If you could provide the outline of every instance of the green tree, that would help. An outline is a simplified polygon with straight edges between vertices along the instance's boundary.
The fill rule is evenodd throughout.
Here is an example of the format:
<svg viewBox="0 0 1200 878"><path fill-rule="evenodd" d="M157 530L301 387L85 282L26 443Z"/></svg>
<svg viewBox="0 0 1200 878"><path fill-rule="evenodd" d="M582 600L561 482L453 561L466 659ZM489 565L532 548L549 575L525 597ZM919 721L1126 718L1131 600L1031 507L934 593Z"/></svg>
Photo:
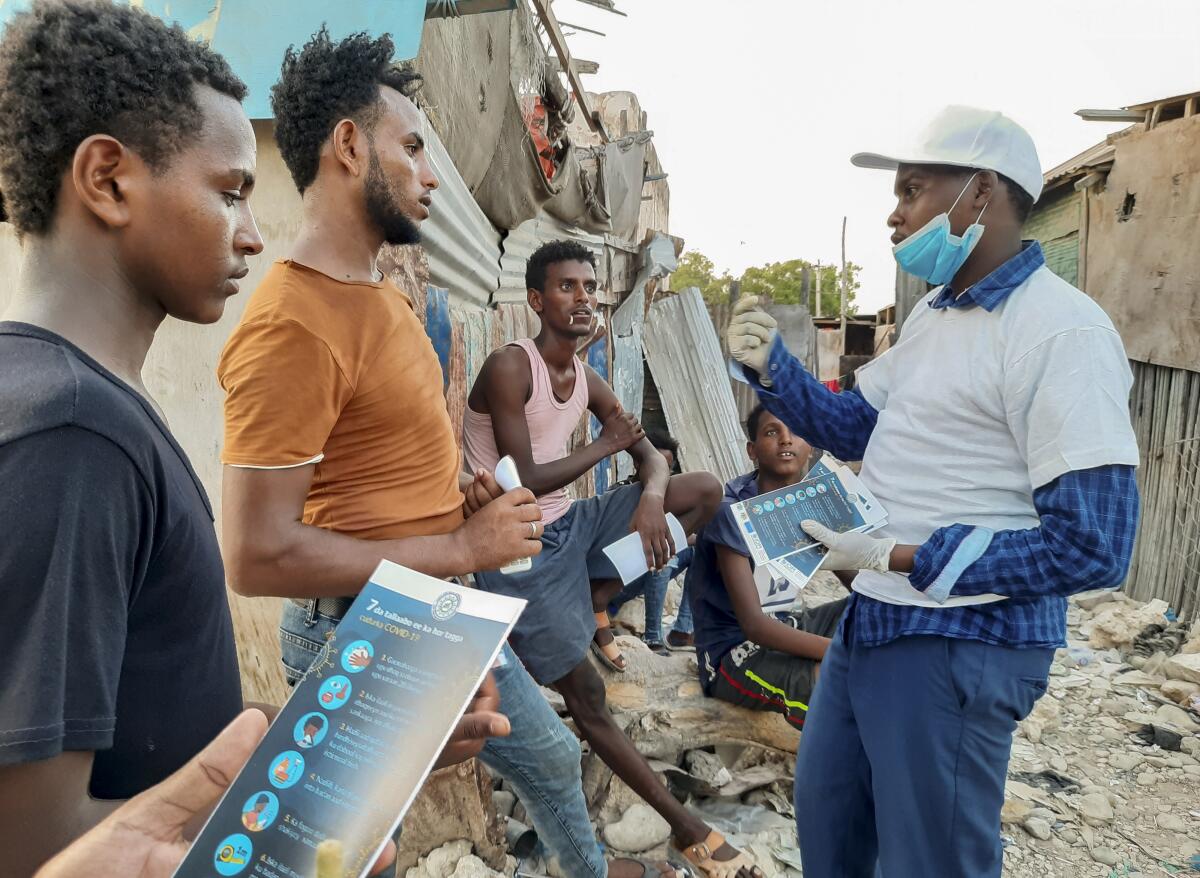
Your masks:
<svg viewBox="0 0 1200 878"><path fill-rule="evenodd" d="M732 279L728 272L717 275L713 262L698 251L686 251L680 257L677 269L671 274L671 290L682 290L689 287L699 288L705 301L711 303L717 303L728 300L728 287Z"/></svg>
<svg viewBox="0 0 1200 878"><path fill-rule="evenodd" d="M795 259L748 268L741 276L741 293L770 297L771 302L778 304L803 304L811 307L816 290L817 270L816 265L806 260ZM818 312L824 316L834 316L840 313L839 267L831 265L820 265L821 304ZM852 263L847 263L847 313L854 314L855 294L860 286L858 277L861 267Z"/></svg>

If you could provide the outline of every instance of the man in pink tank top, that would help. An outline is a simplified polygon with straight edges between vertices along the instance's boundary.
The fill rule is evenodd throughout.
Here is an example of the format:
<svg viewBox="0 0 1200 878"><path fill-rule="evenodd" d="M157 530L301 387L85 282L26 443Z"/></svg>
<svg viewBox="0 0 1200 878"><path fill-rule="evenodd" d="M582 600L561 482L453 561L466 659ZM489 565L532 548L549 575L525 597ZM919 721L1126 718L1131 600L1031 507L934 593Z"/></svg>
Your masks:
<svg viewBox="0 0 1200 878"><path fill-rule="evenodd" d="M609 627L606 605L620 591L621 581L602 549L633 531L640 533L649 568L658 571L684 546L674 546L664 515L671 511L691 534L713 517L723 495L719 481L708 472L671 476L664 459L647 439L634 414L624 412L611 387L575 353L592 331L597 283L594 254L576 242L558 241L543 245L527 261L528 303L541 319L539 335L496 350L486 361L471 391L464 420L464 453L471 470L492 470L501 456L512 455L524 485L535 493L543 513L542 551L527 572L477 572L478 587L530 601L509 640L534 679L559 691L580 732L612 770L672 825L674 845L699 871L713 878L762 878L761 870L673 797L608 712L604 682L586 656L590 647L610 669L624 671L624 663ZM570 502L564 489L599 462L627 450L636 462L639 480L596 497ZM568 441L589 410L603 426L600 437L568 454Z"/></svg>

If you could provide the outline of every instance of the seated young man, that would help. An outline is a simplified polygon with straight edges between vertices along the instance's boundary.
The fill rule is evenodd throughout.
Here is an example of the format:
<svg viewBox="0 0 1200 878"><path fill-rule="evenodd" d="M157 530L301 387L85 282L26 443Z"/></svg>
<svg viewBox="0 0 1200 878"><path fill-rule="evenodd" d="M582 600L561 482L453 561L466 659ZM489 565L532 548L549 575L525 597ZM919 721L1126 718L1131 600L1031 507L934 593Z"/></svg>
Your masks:
<svg viewBox="0 0 1200 878"><path fill-rule="evenodd" d="M672 648L687 648L693 645L693 624L686 587L681 597L678 613L665 642L662 635L662 618L666 595L670 582L685 573L693 558L693 549L690 545L677 551L676 555L660 570L648 572L624 587L608 606L609 617L615 617L623 605L639 596L643 596L645 611L644 642L656 654L667 655ZM648 432L646 436L663 457L671 473L678 473L678 442L666 433ZM614 488L635 482L636 476L617 484Z"/></svg>
<svg viewBox="0 0 1200 878"><path fill-rule="evenodd" d="M700 534L686 582L692 602L700 680L706 694L747 708L781 712L796 728L802 728L821 662L848 600L833 601L803 612L771 613L764 611L755 579L755 567L732 511L733 504L798 482L807 470L812 448L760 404L749 415L746 426L749 439L746 449L757 470L727 482L721 509Z"/></svg>
<svg viewBox="0 0 1200 878"><path fill-rule="evenodd" d="M612 389L575 354L580 343L589 336L593 324L597 285L594 254L576 242L558 241L541 246L527 263L528 303L542 321L538 335L501 348L488 356L471 391L464 419L463 451L471 471L492 470L501 456L512 455L524 485L535 494L543 515L542 549L526 573L493 571L475 574L481 589L524 598L530 601L510 637L511 646L537 681L559 691L581 734L611 769L671 824L676 845L693 866L713 878L752 878L763 873L720 835L680 805L608 713L604 682L587 657L599 625L598 651L613 670L623 670L623 660L612 639L606 607L622 585L602 549L633 531L640 533L649 569L662 569L676 552L664 514L675 513L686 531L694 532L712 516L720 501L720 484L707 472L672 476L664 459L652 445L633 416L623 411ZM595 497L571 502L564 489L596 464L626 449L637 463L638 481ZM568 454L568 441L589 410L603 426L600 437Z"/></svg>

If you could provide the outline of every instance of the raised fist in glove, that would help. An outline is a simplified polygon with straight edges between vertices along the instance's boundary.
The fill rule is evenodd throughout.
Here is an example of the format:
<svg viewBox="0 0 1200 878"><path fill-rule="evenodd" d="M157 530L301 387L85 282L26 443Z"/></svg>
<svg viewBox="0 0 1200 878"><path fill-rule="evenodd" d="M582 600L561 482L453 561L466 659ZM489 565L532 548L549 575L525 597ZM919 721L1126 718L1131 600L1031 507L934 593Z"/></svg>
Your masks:
<svg viewBox="0 0 1200 878"><path fill-rule="evenodd" d="M887 572L892 551L898 542L894 538L875 538L860 532L838 533L813 520L806 520L801 523L802 529L811 537L826 546L829 550L824 566L828 570L872 570L880 572Z"/></svg>
<svg viewBox="0 0 1200 878"><path fill-rule="evenodd" d="M733 359L757 372L761 377L765 373L771 344L776 334L776 320L758 306L759 299L755 296L744 296L736 303L726 334L728 349Z"/></svg>

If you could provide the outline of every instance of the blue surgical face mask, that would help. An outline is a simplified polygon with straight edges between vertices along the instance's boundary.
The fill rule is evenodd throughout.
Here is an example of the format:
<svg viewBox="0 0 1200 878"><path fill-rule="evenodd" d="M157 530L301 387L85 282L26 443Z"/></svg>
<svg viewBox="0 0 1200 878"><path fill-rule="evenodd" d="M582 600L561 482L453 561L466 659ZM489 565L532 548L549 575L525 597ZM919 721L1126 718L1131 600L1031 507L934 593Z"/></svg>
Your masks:
<svg viewBox="0 0 1200 878"><path fill-rule="evenodd" d="M961 237L951 233L949 215L977 175L973 175L948 212L937 215L917 231L892 248L894 256L902 270L936 285L948 283L963 265L980 239L986 228L979 222L987 206L986 202L975 223L968 227Z"/></svg>

